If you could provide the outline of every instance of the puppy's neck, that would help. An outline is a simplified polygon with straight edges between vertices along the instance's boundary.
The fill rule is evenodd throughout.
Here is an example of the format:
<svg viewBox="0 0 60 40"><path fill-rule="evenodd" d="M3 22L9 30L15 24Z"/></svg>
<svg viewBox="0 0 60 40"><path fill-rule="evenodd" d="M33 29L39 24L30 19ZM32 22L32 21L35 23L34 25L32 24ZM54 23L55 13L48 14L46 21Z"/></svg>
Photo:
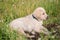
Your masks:
<svg viewBox="0 0 60 40"><path fill-rule="evenodd" d="M32 17L40 23L43 24L43 20L37 19L33 14Z"/></svg>
<svg viewBox="0 0 60 40"><path fill-rule="evenodd" d="M43 20L36 18L32 13L32 17L38 21L43 21Z"/></svg>
<svg viewBox="0 0 60 40"><path fill-rule="evenodd" d="M38 20L33 14L32 17L38 21Z"/></svg>

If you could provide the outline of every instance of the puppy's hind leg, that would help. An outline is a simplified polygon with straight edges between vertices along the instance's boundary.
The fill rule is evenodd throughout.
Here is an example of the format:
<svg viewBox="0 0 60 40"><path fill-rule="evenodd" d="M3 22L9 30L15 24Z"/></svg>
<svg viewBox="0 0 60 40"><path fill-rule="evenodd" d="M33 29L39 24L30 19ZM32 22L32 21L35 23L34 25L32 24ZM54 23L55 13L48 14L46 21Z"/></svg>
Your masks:
<svg viewBox="0 0 60 40"><path fill-rule="evenodd" d="M19 34L25 36L26 36L26 34L22 28L19 28L18 31Z"/></svg>

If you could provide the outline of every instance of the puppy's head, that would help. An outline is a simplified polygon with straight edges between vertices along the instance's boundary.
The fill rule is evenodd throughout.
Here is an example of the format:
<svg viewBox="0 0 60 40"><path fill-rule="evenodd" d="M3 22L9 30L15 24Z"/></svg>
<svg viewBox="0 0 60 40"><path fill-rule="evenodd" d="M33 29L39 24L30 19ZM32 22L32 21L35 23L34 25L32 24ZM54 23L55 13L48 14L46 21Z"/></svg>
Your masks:
<svg viewBox="0 0 60 40"><path fill-rule="evenodd" d="M48 16L46 13L45 9L41 7L38 7L38 9L37 7L33 13L34 16L39 20L45 20L49 17Z"/></svg>

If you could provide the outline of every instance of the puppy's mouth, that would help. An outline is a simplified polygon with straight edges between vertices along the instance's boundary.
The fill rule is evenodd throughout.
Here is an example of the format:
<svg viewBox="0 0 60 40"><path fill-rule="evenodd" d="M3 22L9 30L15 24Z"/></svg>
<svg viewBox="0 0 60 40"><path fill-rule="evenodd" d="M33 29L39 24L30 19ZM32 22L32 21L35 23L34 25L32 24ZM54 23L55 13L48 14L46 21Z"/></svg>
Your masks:
<svg viewBox="0 0 60 40"><path fill-rule="evenodd" d="M48 19L48 18L49 17L45 18Z"/></svg>
<svg viewBox="0 0 60 40"><path fill-rule="evenodd" d="M48 20L50 18L47 17L43 20Z"/></svg>

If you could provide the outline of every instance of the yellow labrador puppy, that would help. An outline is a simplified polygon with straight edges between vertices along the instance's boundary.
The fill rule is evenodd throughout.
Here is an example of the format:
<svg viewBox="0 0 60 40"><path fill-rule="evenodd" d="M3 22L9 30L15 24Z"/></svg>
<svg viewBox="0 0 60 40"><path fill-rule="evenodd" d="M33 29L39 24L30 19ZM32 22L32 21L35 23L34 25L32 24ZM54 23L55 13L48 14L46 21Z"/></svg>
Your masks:
<svg viewBox="0 0 60 40"><path fill-rule="evenodd" d="M26 33L25 32L25 31L30 32L33 34L36 32L41 33L41 32L45 34L49 34L49 32L46 28L42 26L43 22L43 20L46 20L48 16L46 13L45 9L41 7L39 7L35 9L33 13L25 17L20 18L16 19L11 22L10 22L9 26L15 30L16 30L20 33L21 33L26 36L28 37ZM31 36L30 35L30 37L31 37Z"/></svg>

